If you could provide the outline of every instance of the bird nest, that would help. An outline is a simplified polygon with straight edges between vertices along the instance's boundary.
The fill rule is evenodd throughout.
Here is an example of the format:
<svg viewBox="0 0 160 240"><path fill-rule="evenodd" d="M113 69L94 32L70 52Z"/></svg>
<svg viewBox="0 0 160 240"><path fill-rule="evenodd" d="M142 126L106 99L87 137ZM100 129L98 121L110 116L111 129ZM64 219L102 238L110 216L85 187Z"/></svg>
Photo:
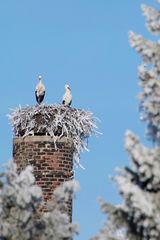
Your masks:
<svg viewBox="0 0 160 240"><path fill-rule="evenodd" d="M14 136L25 137L31 135L48 135L52 137L56 148L56 143L63 137L67 137L68 139L72 139L73 143L74 151L74 159L77 164L80 165L80 152L84 150L88 150L88 138L93 134L98 134L97 130L96 120L91 112L84 110L68 107L61 105L43 105L45 104L40 105L23 107L23 109L21 106L15 109L11 110L9 117L13 130Z"/></svg>

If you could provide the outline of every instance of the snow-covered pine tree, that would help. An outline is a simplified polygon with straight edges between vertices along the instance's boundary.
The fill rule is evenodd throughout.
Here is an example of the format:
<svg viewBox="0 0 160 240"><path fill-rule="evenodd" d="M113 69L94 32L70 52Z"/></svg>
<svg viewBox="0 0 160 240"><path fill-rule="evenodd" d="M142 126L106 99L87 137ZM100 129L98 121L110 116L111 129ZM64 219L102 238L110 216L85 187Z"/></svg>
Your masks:
<svg viewBox="0 0 160 240"><path fill-rule="evenodd" d="M51 201L48 207L49 211L45 213L40 212L39 209L43 201L41 188L35 184L35 179L32 172L32 166L27 166L19 175L17 172L16 164L12 162L9 166L7 171L0 174L0 240L32 240L30 239L39 240L71 240L78 230L78 225L76 224L70 223L69 218L66 212L67 210L67 203L68 199L72 199L79 185L75 180L68 181L63 184L54 191L54 201Z"/></svg>
<svg viewBox="0 0 160 240"><path fill-rule="evenodd" d="M147 123L147 129L146 133L147 137L154 143L152 147L148 148L141 143L138 137L130 131L127 131L125 137L125 146L131 161L131 167L127 167L120 169L118 175L114 178L119 187L119 191L124 201L121 205L114 206L103 201L101 201L101 205L103 212L107 213L107 221L105 227L97 236L92 239L97 240L159 240L160 238L160 42L146 40L140 35L130 32L129 37L131 46L139 53L143 60L143 64L139 66L139 74L140 84L142 88L142 92L139 96L140 104L141 119ZM142 10L147 22L147 27L152 34L156 35L160 34L160 12L149 6L143 5Z"/></svg>

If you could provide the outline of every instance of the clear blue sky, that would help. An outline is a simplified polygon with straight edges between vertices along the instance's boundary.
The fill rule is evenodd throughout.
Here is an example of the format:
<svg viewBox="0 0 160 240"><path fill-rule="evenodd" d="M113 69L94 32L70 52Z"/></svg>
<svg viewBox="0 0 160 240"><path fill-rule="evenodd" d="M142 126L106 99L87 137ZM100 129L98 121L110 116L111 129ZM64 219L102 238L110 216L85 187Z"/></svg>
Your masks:
<svg viewBox="0 0 160 240"><path fill-rule="evenodd" d="M146 29L140 8L141 1L129 0L118 1L114 0L42 0L28 0L24 1L18 0L11 1L7 0L0 2L0 80L1 88L0 101L1 105L0 112L0 161L4 163L12 158L12 136L11 129L6 116L11 109L19 105L23 106L35 104L34 90L37 83L37 78L39 74L43 76L46 89L45 103L59 103L64 92L64 84L69 82L73 93L73 107L82 108L92 111L102 122L97 124L103 135L98 138L92 137L89 141L90 152L81 154L81 162L87 170L76 169L76 178L80 181L81 188L74 202L74 220L80 224L80 235L75 239L85 240L97 233L103 223L104 217L100 212L97 199L100 195L110 202L117 203L121 201L114 185L107 177L115 174L115 168L129 163L124 147L124 134L127 129L131 129L144 140L144 126L139 120L137 93L139 92L137 74L137 67L141 60L130 47L128 41L128 31L132 30L142 34L146 37L150 36ZM155 6L155 1L144 0L143 3Z"/></svg>

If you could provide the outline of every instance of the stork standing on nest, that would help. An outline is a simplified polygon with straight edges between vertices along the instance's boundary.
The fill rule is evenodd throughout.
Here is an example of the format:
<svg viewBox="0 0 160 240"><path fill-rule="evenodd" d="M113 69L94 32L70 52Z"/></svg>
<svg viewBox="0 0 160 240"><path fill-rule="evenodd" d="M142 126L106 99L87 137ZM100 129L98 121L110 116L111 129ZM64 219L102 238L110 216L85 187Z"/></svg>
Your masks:
<svg viewBox="0 0 160 240"><path fill-rule="evenodd" d="M70 87L67 83L65 86L65 93L62 99L62 104L65 106L70 106L72 102L72 96Z"/></svg>
<svg viewBox="0 0 160 240"><path fill-rule="evenodd" d="M39 81L36 87L35 92L36 100L39 105L43 100L45 95L45 87L42 83L42 76L39 76L38 79Z"/></svg>

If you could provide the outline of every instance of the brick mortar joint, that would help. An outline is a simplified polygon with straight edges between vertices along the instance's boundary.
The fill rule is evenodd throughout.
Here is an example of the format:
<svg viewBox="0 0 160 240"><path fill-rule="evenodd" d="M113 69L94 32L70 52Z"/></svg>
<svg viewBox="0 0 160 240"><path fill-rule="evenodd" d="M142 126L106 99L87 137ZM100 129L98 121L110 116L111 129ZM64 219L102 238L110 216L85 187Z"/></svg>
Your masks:
<svg viewBox="0 0 160 240"><path fill-rule="evenodd" d="M33 170L34 175L38 177L42 176L46 176L50 174L51 174L55 177L57 177L59 175L66 177L70 177L74 176L74 174L72 170L68 171L70 172L65 173L64 171L60 170L42 170L37 172L37 170Z"/></svg>
<svg viewBox="0 0 160 240"><path fill-rule="evenodd" d="M54 137L48 136L28 136L24 137L14 137L13 139L13 143L28 142L35 143L33 142L38 142L44 144L44 142L49 143L54 143ZM59 139L58 139L57 143L66 143L73 144L73 142L71 138L63 137Z"/></svg>

